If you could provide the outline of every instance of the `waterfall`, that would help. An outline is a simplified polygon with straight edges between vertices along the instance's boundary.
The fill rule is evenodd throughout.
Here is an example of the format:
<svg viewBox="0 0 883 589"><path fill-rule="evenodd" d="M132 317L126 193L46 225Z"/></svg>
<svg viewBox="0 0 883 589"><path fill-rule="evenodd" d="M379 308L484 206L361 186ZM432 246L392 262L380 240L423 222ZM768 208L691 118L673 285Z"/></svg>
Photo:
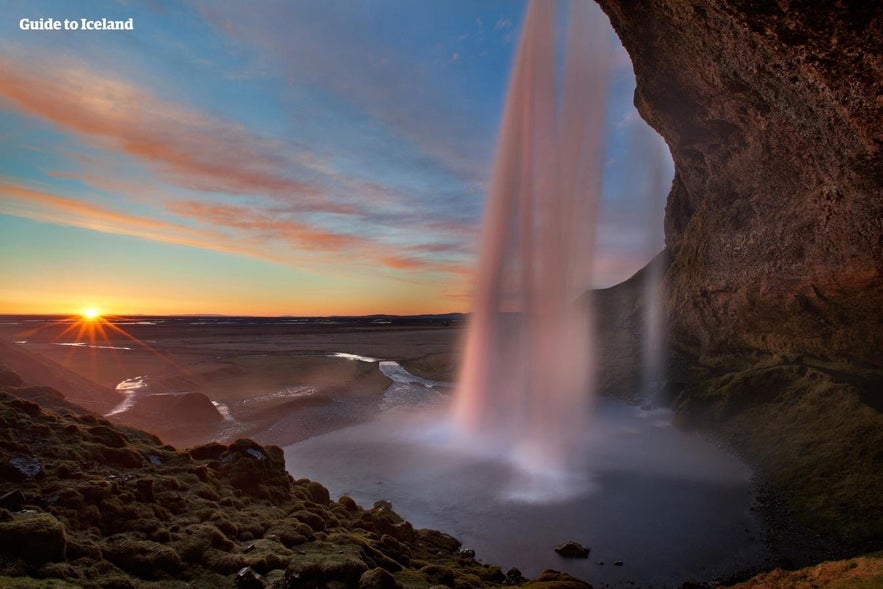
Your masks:
<svg viewBox="0 0 883 589"><path fill-rule="evenodd" d="M591 310L585 296L591 287L593 249L600 187L609 62L604 16L593 2L570 2L561 79L556 81L555 1L533 0L528 8L509 84L481 240L480 259L460 378L454 402L454 421L462 437L508 458L540 484L555 483L580 468L578 447L587 429L593 392L594 360Z"/></svg>

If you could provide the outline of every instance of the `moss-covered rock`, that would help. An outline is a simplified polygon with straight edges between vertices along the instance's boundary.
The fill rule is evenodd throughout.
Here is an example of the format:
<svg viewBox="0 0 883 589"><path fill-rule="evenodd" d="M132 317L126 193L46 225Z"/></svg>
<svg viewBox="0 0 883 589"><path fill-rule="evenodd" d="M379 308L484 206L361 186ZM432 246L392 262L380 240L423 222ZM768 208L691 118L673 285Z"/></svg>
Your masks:
<svg viewBox="0 0 883 589"><path fill-rule="evenodd" d="M55 517L48 513L26 513L15 513L10 521L0 522L0 552L20 558L31 565L38 565L48 562L57 562L65 559L67 548L67 535L64 525Z"/></svg>
<svg viewBox="0 0 883 589"><path fill-rule="evenodd" d="M118 535L107 538L102 545L103 552L107 559L122 570L143 578L151 579L167 577L180 571L183 563L177 552L169 546L146 540L139 540L128 535Z"/></svg>
<svg viewBox="0 0 883 589"><path fill-rule="evenodd" d="M402 585L398 582L392 574L381 568L374 568L363 573L359 579L358 588L361 589L402 589Z"/></svg>
<svg viewBox="0 0 883 589"><path fill-rule="evenodd" d="M552 570L545 570L535 579L523 585L524 589L592 589L591 585L567 574Z"/></svg>

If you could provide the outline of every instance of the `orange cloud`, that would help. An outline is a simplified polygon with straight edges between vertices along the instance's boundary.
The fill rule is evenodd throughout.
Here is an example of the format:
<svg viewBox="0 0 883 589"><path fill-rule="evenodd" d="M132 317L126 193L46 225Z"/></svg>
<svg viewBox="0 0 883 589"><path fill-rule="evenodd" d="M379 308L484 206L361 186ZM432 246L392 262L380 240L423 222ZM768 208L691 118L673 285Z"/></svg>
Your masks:
<svg viewBox="0 0 883 589"><path fill-rule="evenodd" d="M229 245L229 238L219 232L191 228L183 225L129 215L90 203L55 195L8 183L0 183L0 213L47 222L109 233L132 236L155 241L224 252L249 255L277 261L281 259L263 251L235 245Z"/></svg>
<svg viewBox="0 0 883 589"><path fill-rule="evenodd" d="M21 112L47 120L67 130L107 142L117 149L147 164L173 182L184 187L235 194L257 194L296 198L313 210L339 210L337 204L321 195L319 187L291 177L286 171L297 165L297 158L280 142L257 136L235 122L217 119L161 99L130 83L105 76L75 63L43 60L39 64L19 62L7 57L0 59L0 96Z"/></svg>
<svg viewBox="0 0 883 589"><path fill-rule="evenodd" d="M268 239L281 239L301 249L312 250L337 250L347 247L356 247L362 241L354 236L325 231L316 227L255 209L216 203L209 203L194 201L168 203L167 208L177 214L213 224L243 230Z"/></svg>
<svg viewBox="0 0 883 589"><path fill-rule="evenodd" d="M169 210L182 217L210 224L213 228L197 228L147 217L134 216L92 203L48 193L20 185L0 182L0 213L46 222L167 243L247 256L293 266L305 267L326 262L324 269L335 268L335 272L347 272L353 268L347 261L364 267L372 263L396 271L460 274L466 271L464 267L403 255L398 248L363 237L325 231L291 219L272 217L258 210L222 204L210 204L193 201L169 204ZM392 277L408 283L407 277L399 274ZM279 251L278 244L287 245L288 253ZM238 233L234 236L222 229L231 229Z"/></svg>
<svg viewBox="0 0 883 589"><path fill-rule="evenodd" d="M218 226L231 228L247 234L245 241L257 247L270 243L286 243L295 250L326 253L335 256L334 260L340 262L340 254L349 254L352 260L362 260L366 263L373 262L390 269L412 272L432 272L459 273L464 270L459 266L414 256L402 255L402 251L431 252L436 248L420 246L400 248L368 237L324 230L281 214L276 214L258 209L226 204L187 201L168 203L168 210L178 215Z"/></svg>

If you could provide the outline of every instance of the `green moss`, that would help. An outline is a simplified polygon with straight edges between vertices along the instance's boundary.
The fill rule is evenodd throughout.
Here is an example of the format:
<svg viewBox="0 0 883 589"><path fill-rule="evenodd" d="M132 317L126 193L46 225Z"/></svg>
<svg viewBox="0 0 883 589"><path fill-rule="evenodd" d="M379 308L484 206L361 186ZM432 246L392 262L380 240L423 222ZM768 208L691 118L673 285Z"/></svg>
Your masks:
<svg viewBox="0 0 883 589"><path fill-rule="evenodd" d="M10 521L0 522L0 552L14 555L33 565L64 560L67 547L67 537L64 525L52 515L47 513L22 513L14 515Z"/></svg>
<svg viewBox="0 0 883 589"><path fill-rule="evenodd" d="M425 576L414 570L408 569L394 574L395 579L406 589L429 589L430 585Z"/></svg>
<svg viewBox="0 0 883 589"><path fill-rule="evenodd" d="M182 564L181 559L176 551L169 547L152 541L140 540L124 535L118 535L107 539L103 544L102 549L106 558L122 570L143 578L155 578L177 573L181 570Z"/></svg>
<svg viewBox="0 0 883 589"><path fill-rule="evenodd" d="M591 589L591 585L561 572L547 570L542 572L538 578L529 582L522 587L525 589Z"/></svg>
<svg viewBox="0 0 883 589"><path fill-rule="evenodd" d="M36 579L25 577L16 577L0 576L0 587L11 589L80 589L83 587L80 583L75 584L56 579Z"/></svg>
<svg viewBox="0 0 883 589"><path fill-rule="evenodd" d="M860 380L852 381L828 370L801 363L784 363L725 375L702 382L682 396L679 409L687 422L710 428L730 443L785 493L791 508L803 524L853 550L877 546L883 541L883 438L883 414L867 404Z"/></svg>

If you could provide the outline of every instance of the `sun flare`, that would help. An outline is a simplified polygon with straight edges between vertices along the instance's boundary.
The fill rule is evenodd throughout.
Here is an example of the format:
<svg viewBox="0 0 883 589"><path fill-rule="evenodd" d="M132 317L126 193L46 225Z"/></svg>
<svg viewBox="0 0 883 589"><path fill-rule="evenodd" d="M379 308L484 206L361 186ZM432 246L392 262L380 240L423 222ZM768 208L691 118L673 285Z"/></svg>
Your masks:
<svg viewBox="0 0 883 589"><path fill-rule="evenodd" d="M82 318L87 321L94 321L100 318L100 313L97 309L93 308L87 308L82 313Z"/></svg>

